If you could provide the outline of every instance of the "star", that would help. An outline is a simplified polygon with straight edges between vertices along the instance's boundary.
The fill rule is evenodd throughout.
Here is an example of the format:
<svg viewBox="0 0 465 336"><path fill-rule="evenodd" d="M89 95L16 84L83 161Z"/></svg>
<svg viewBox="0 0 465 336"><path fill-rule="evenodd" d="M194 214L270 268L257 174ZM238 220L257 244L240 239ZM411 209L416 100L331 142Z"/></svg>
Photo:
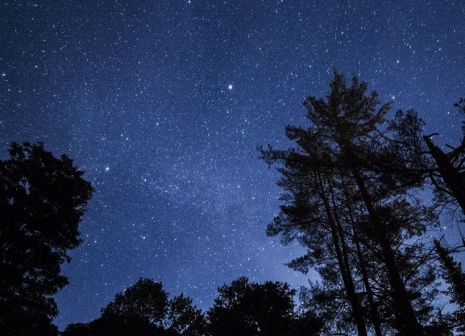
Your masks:
<svg viewBox="0 0 465 336"><path fill-rule="evenodd" d="M205 310L211 306L218 286L240 276L247 276L257 281L276 280L290 282L294 288L308 283L309 278L283 265L299 255L300 251L281 246L278 240L266 236L265 228L279 210L278 199L282 191L276 184L278 178L258 159L257 146L271 144L278 149L286 149L285 125L305 125L305 109L300 105L307 96L326 97L334 67L348 78L355 74L378 92L381 103L392 101L392 110L412 108L419 112L429 131L443 134L445 143L454 144L462 135L459 127L449 127L461 123L452 104L462 96L465 85L465 46L459 33L465 31L461 1L438 2L432 7L429 0L416 0L414 12L403 10L401 19L396 9L406 9L404 0L371 2L335 0L336 6L322 6L316 1L275 2L267 1L221 1L221 6L213 2L185 0L174 6L162 1L142 1L137 7L123 1L56 2L53 6L36 6L32 12L10 0L2 5L9 20L0 20L0 31L9 32L9 39L0 39L1 58L0 67L0 143L42 141L55 155L65 153L85 172L84 177L94 185L95 193L80 227L82 244L73 251L74 258L69 265L64 265L70 284L56 296L60 314L55 322L61 330L71 323L92 321L115 294L131 284L127 280L143 276L161 279L174 296L184 292ZM48 25L30 28L33 17ZM249 258L248 267L238 266ZM100 292L98 300L91 296Z"/></svg>

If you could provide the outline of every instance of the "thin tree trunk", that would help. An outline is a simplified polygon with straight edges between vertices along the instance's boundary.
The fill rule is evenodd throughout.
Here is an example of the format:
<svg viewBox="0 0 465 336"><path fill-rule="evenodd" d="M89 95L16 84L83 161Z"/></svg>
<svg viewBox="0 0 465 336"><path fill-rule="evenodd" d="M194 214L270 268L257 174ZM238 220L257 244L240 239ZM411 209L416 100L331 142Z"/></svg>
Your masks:
<svg viewBox="0 0 465 336"><path fill-rule="evenodd" d="M360 242L358 238L357 230L355 224L355 220L353 216L352 210L349 205L351 203L349 200L346 189L344 189L345 196L348 207L348 213L352 229L353 238L356 249L357 255L359 262L360 271L362 276L362 280L365 286L367 292L367 296L370 308L370 312L369 314L373 324L374 331L376 336L383 336L381 326L379 315L374 300L374 296L369 279L368 273L366 269L365 259L361 250Z"/></svg>
<svg viewBox="0 0 465 336"><path fill-rule="evenodd" d="M374 299L374 295L369 280L368 273L366 269L363 254L361 250L360 243L357 238L357 234L355 230L353 230L354 237L354 241L360 266L360 270L362 277L363 282L365 286L367 293L368 300L370 307L370 317L372 321L375 333L376 336L383 336L378 311L375 304Z"/></svg>
<svg viewBox="0 0 465 336"><path fill-rule="evenodd" d="M385 226L379 218L374 209L370 196L363 180L358 171L353 170L353 175L361 194L363 200L368 212L370 220L373 224L378 242L381 248L385 264L388 272L388 276L392 291L392 296L396 312L396 318L399 330L404 335L412 336L417 335L419 336L424 335L423 329L416 318L415 313L403 281L402 280L396 263L395 256L388 238Z"/></svg>
<svg viewBox="0 0 465 336"><path fill-rule="evenodd" d="M341 272L342 278L349 302L352 309L352 313L357 329L359 336L368 336L362 308L356 294L355 288L351 274L350 269L344 261L344 254L341 250L341 242L337 231L336 224L329 201L323 187L323 183L321 180L321 176L318 175L321 188L321 197L324 203L325 209L327 214L336 255Z"/></svg>

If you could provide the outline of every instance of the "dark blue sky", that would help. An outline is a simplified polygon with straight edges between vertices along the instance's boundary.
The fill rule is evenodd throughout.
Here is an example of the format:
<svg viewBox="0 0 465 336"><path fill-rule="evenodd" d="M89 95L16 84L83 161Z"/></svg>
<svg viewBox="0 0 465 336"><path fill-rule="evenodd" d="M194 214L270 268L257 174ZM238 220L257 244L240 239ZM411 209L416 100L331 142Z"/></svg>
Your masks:
<svg viewBox="0 0 465 336"><path fill-rule="evenodd" d="M306 283L308 277L289 270L284 264L301 253L298 247L282 247L277 239L265 237L265 227L278 211L278 175L259 160L256 146L270 143L283 149L291 144L284 137L284 125L304 122L305 111L301 104L307 95L322 96L327 93L334 67L350 76L354 73L380 93L382 101L393 100L393 110L413 108L427 121L427 130L441 133L438 142L455 144L460 138L460 120L451 104L465 95L465 5L460 1L361 1L201 1L197 0L157 1L44 1L11 1L0 3L0 137L2 157L11 141L43 141L56 155L67 153L97 189L81 228L83 244L71 253L73 261L62 269L72 283L56 296L60 311L56 323L62 328L72 322L90 322L116 294L145 276L162 282L171 295L183 293L193 298L198 307L205 309L211 305L217 287L244 275L255 281L274 280L288 281L295 286Z"/></svg>

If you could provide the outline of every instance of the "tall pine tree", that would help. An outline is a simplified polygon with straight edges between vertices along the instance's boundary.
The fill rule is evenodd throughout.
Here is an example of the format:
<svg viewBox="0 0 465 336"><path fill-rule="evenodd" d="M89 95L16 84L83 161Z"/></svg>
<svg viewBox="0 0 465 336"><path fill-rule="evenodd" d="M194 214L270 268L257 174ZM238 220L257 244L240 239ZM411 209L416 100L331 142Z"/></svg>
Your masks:
<svg viewBox="0 0 465 336"><path fill-rule="evenodd" d="M268 228L269 235L282 235L284 243L296 239L308 250L306 255L291 262L290 266L305 271L312 267L319 271L326 289L344 292L349 315L360 335L366 335L370 329L377 335L382 335L382 328L396 329L401 335L424 335L422 324L427 320L431 309L428 299L435 291L425 291L434 281L434 274L428 266L428 252L419 239L434 218L429 210L420 206L410 191L421 187L424 180L418 163L408 155L409 151L399 144L403 139L413 146L421 146L421 122L412 111L397 114L393 123L387 120L386 115L390 108L389 104L380 105L376 92L367 93L367 85L354 77L349 87L342 74L335 73L327 99L308 98L304 103L310 125L307 129L291 126L286 127L286 135L298 146L287 150L261 149L262 157L269 163L281 163L279 170L282 177L279 184L286 192L282 198L281 213Z"/></svg>

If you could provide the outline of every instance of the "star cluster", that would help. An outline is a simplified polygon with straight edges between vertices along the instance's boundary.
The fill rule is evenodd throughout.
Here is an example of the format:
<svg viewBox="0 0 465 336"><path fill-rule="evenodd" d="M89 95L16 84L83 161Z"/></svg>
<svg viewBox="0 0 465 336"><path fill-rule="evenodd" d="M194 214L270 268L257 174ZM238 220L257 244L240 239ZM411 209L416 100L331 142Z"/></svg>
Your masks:
<svg viewBox="0 0 465 336"><path fill-rule="evenodd" d="M287 281L295 286L306 283L308 277L289 270L284 264L302 252L298 246L281 247L279 240L266 237L265 228L279 209L278 174L258 159L257 145L290 146L284 135L284 125L303 123L305 112L301 104L307 95L325 96L334 68L349 75L357 75L380 93L381 101L393 101L393 110L413 108L425 119L427 131L440 132L442 142L457 143L460 137L460 120L451 105L465 94L465 6L459 1L370 1L366 0L310 1L212 1L84 0L75 2L12 0L0 5L0 140L5 150L11 141L42 141L57 155L65 152L83 169L96 191L81 227L83 244L71 253L73 260L62 268L71 283L56 296L60 311L56 322L61 329L71 322L90 322L115 295L142 277L149 277L162 282L169 293L190 295L198 307L205 309L211 305L217 287L244 275L256 281L271 280Z"/></svg>

